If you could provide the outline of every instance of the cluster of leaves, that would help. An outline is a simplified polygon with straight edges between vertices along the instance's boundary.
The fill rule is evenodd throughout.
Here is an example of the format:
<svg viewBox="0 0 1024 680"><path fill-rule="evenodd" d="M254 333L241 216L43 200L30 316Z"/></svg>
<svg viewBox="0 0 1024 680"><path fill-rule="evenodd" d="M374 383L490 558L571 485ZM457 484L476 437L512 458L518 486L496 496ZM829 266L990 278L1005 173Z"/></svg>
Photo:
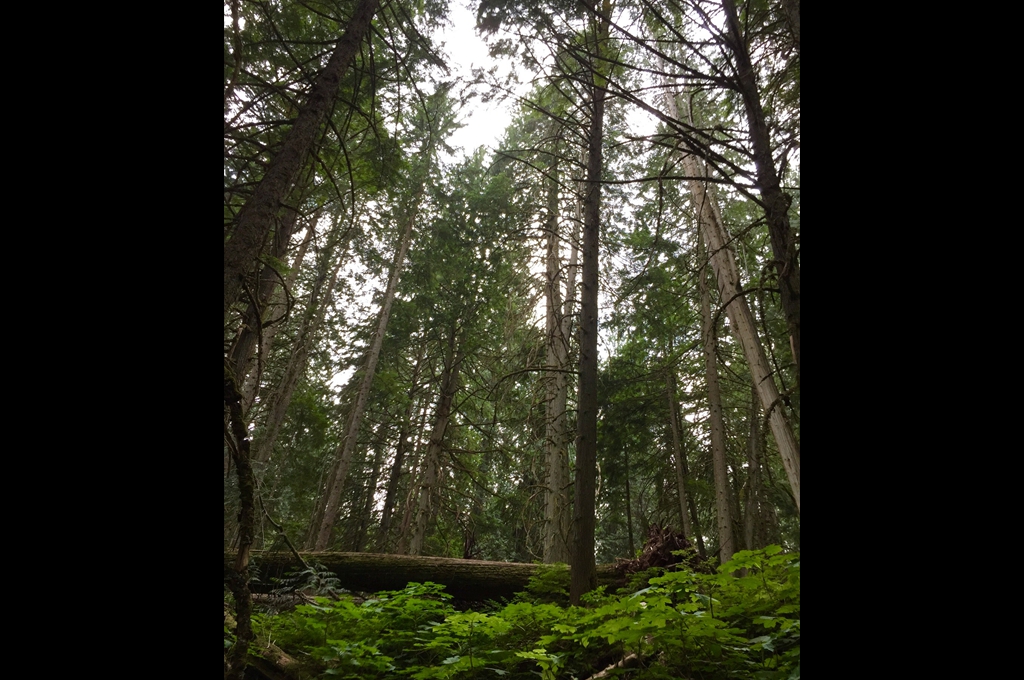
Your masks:
<svg viewBox="0 0 1024 680"><path fill-rule="evenodd" d="M543 572L517 601L479 611L456 611L439 584L411 584L402 591L382 592L367 600L317 598L315 603L282 614L256 617L261 646L277 645L297 658L306 659L309 673L357 679L407 677L419 680L438 678L589 678L604 668L619 664L618 677L645 678L705 677L798 680L800 647L799 556L772 545L763 551L742 551L712 575L678 569L650 578L646 588L608 596L601 588L586 597L586 607L570 607L550 601L561 590L555 570Z"/></svg>

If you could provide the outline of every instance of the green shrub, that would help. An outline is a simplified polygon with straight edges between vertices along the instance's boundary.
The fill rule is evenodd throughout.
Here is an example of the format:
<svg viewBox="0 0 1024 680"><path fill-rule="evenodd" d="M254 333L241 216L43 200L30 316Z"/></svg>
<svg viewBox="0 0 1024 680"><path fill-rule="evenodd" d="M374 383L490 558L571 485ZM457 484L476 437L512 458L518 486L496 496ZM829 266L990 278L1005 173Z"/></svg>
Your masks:
<svg viewBox="0 0 1024 680"><path fill-rule="evenodd" d="M340 599L316 598L315 604L301 605L291 612L255 617L261 640L272 641L306 664L310 674L357 679L409 677L415 680L491 678L543 680L585 678L625 658L628 667L614 671L618 676L640 679L695 677L708 679L797 680L799 676L799 557L774 546L758 551L742 551L711 575L681 569L646 578L648 585L628 594L608 595L601 589L586 596L584 608L542 601L561 598L564 569L542 570L515 602L489 612L455 611L441 585L411 583L404 590L383 592L362 602L347 596Z"/></svg>

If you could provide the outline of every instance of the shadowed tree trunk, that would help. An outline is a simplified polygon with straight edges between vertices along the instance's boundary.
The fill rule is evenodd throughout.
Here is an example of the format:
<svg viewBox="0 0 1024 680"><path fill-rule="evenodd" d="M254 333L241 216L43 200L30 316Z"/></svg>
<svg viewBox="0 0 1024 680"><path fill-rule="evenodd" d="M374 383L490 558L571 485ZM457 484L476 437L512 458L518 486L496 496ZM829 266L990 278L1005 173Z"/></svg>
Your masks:
<svg viewBox="0 0 1024 680"><path fill-rule="evenodd" d="M377 328L365 361L359 390L349 418L348 428L342 444L335 453L335 464L325 494L326 501L313 549L322 550L327 547L340 507L340 500L358 437L359 431L388 325L397 287L408 251L423 189L422 184L411 203L405 229L393 262L391 272L379 314Z"/></svg>
<svg viewBox="0 0 1024 680"><path fill-rule="evenodd" d="M561 295L561 260L559 256L559 204L558 155L553 157L549 171L546 274L547 330L547 365L554 371L547 379L546 449L545 514L543 557L545 563L568 563L568 537L570 525L568 487L568 463L567 390L568 342Z"/></svg>
<svg viewBox="0 0 1024 680"><path fill-rule="evenodd" d="M363 490L363 506L358 518L358 527L352 542L352 551L361 552L366 541L368 530L372 520L373 510L378 484L383 455L384 444L381 438L386 427L382 424L378 429L376 441L373 447L373 459L371 472Z"/></svg>
<svg viewBox="0 0 1024 680"><path fill-rule="evenodd" d="M671 436L672 452L676 471L681 523L684 536L689 539L699 535L696 519L690 517L688 507L688 496L685 479L686 462L681 442L680 425L678 410L676 379L674 369L668 372L666 389L669 405L669 424Z"/></svg>
<svg viewBox="0 0 1024 680"><path fill-rule="evenodd" d="M318 276L310 295L310 300L303 315L300 329L281 380L269 399L263 429L259 438L254 441L253 459L262 464L269 461L275 444L296 387L300 378L305 373L308 355L326 311L329 307L344 259L344 250L333 263L329 275L326 270L327 262L333 249L329 247L328 252L324 253L324 268Z"/></svg>
<svg viewBox="0 0 1024 680"><path fill-rule="evenodd" d="M751 401L750 428L747 451L748 465L747 491L744 518L744 527L745 545L748 550L760 549L766 546L763 529L764 521L762 517L761 506L762 485L760 464L761 452L760 412L756 390L752 388Z"/></svg>
<svg viewBox="0 0 1024 680"><path fill-rule="evenodd" d="M580 331L580 366L573 533L570 555L571 574L570 597L572 603L578 605L582 595L596 588L595 533L597 442L597 373L599 358L597 352L598 314L598 261L604 112L608 65L599 60L608 38L608 19L612 9L610 0L605 0L601 8L603 17L591 21L592 53L597 60L591 64L591 113L588 140L587 180L584 213L582 258L583 262Z"/></svg>
<svg viewBox="0 0 1024 680"><path fill-rule="evenodd" d="M281 275L268 263L262 268L254 300L250 301L243 316L242 325L228 354L228 361L234 371L236 384L243 385L250 372L250 363L256 348L257 340L262 338L263 323L270 320L267 315L267 307ZM284 261L297 218L297 210L287 206L279 228L275 230L270 257L279 262Z"/></svg>
<svg viewBox="0 0 1024 680"><path fill-rule="evenodd" d="M717 202L709 187L699 180L690 180L689 185L695 211L703 241L707 246L722 302L734 333L741 345L763 408L770 412L769 423L783 462L798 511L800 507L800 471L799 448L783 409L783 404L758 335L754 318L740 285L740 278L733 251L729 247L730 237L722 219ZM690 177L707 177L707 172L702 162L687 149L680 149L683 168ZM681 121L675 95L668 91L665 100L671 116ZM687 106L686 119L692 121Z"/></svg>
<svg viewBox="0 0 1024 680"><path fill-rule="evenodd" d="M419 374L427 344L422 343L414 365L410 382L412 386L408 393L408 402L400 430L394 459L389 478L376 541L376 547L379 552L387 552L388 540L390 529L408 444L408 440L413 424L413 419L416 402L415 396L419 389L418 382Z"/></svg>
<svg viewBox="0 0 1024 680"><path fill-rule="evenodd" d="M239 300L244 280L252 275L268 236L274 227L282 202L291 190L302 167L312 148L316 135L336 99L343 75L353 60L364 38L368 33L372 19L378 8L379 0L361 0L329 61L315 81L305 104L299 112L267 170L252 194L239 211L237 223L224 247L224 313L226 317L231 306Z"/></svg>
<svg viewBox="0 0 1024 680"><path fill-rule="evenodd" d="M699 280L703 348L704 353L713 464L716 495L716 510L718 529L720 563L724 563L730 560L735 551L735 543L732 528L732 519L729 500L729 481L726 462L724 424L717 367L716 331L710 308L710 298L707 286L707 272L702 269ZM702 260L703 256L698 236L698 261Z"/></svg>
<svg viewBox="0 0 1024 680"><path fill-rule="evenodd" d="M278 286L266 308L266 319L276 320L286 315L288 302L286 298L285 288L292 290L309 245L312 241L315 234L316 216L307 229L306 236L301 242L293 259L289 273L285 280L285 287ZM261 377L257 375L258 371L249 370L241 392L242 396L243 413L251 420L252 416L250 411L259 392ZM265 356L269 356L277 331L282 327L282 323L274 323L263 328L263 335L259 343L260 352Z"/></svg>
<svg viewBox="0 0 1024 680"><path fill-rule="evenodd" d="M800 0L782 0L782 5L786 15L787 23L794 38L796 50L800 53Z"/></svg>
<svg viewBox="0 0 1024 680"><path fill-rule="evenodd" d="M419 497L409 547L409 555L419 555L422 550L433 508L434 497L437 492L440 464L440 457L445 433L450 417L452 403L458 387L459 372L464 355L457 337L458 329L452 327L446 359L441 381L441 391L435 412L434 425L425 456L425 471L419 491Z"/></svg>
<svg viewBox="0 0 1024 680"><path fill-rule="evenodd" d="M408 554L412 532L414 512L417 506L418 494L420 482L423 476L423 466L424 458L422 454L424 449L424 442L422 437L417 435L410 468L410 482L403 505L403 514L399 532L399 538L396 550L397 554ZM415 432L420 433L425 432L427 418L430 410L425 401L420 409L418 423Z"/></svg>
<svg viewBox="0 0 1024 680"><path fill-rule="evenodd" d="M224 397L228 423L225 434L225 443L230 450L237 471L239 494L238 531L238 552L230 562L225 565L225 580L235 600L236 606L235 617L237 622L235 630L236 640L227 654L225 677L234 680L241 680L244 676L247 663L249 645L254 636L251 623L252 603L251 597L249 563L255 523L255 481L251 464L250 446L241 411L241 396L238 392L230 367L224 366Z"/></svg>
<svg viewBox="0 0 1024 680"><path fill-rule="evenodd" d="M800 269L788 212L791 200L782 190L771 148L771 141L749 52L740 27L734 0L723 0L722 5L726 20L726 42L735 58L738 84L746 112L757 176L757 184L762 197L780 288L782 306L790 333L798 386L800 381ZM799 45L799 0L788 0L784 5L797 45Z"/></svg>
<svg viewBox="0 0 1024 680"><path fill-rule="evenodd" d="M632 504L630 482L629 460L628 449L623 450L625 474L625 494L626 516L627 534L629 550L629 555L635 555L636 551L633 532Z"/></svg>

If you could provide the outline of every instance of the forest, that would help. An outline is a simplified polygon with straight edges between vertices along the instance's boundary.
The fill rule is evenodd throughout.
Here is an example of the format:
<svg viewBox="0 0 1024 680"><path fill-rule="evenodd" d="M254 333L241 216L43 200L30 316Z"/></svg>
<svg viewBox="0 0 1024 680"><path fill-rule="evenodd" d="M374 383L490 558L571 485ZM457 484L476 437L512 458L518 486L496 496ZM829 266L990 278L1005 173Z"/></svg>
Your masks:
<svg viewBox="0 0 1024 680"><path fill-rule="evenodd" d="M798 0L224 0L224 678L383 678L757 678L800 679L800 28ZM457 72L441 35L457 2L470 8L493 65ZM465 149L451 142L481 103L506 102L513 114L496 145Z"/></svg>

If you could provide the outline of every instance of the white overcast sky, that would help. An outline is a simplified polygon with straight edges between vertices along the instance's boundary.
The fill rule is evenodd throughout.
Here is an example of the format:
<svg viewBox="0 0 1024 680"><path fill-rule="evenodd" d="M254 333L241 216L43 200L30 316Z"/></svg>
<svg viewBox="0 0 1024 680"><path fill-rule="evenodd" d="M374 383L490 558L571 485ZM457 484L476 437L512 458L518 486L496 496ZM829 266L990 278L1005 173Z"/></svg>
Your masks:
<svg viewBox="0 0 1024 680"><path fill-rule="evenodd" d="M450 0L449 16L453 25L434 37L436 42L444 42L444 51L450 58L451 77L461 76L470 79L472 67L482 67L486 70L495 65L499 66L499 74L506 75L509 69L503 61L492 59L489 55L485 42L475 32L475 9L466 8L470 0ZM467 125L452 135L448 142L451 147L461 147L466 154L470 154L480 145L495 147L511 121L517 103L511 98L499 102L495 100L485 104L477 98L464 111L459 120ZM654 117L633 106L626 119L631 134L640 136L653 133L658 123ZM521 83L517 89L517 94L524 96L530 91L530 83Z"/></svg>
<svg viewBox="0 0 1024 680"><path fill-rule="evenodd" d="M469 80L473 67L488 69L498 62L490 57L485 42L475 32L475 11L466 7L467 0L450 0L449 16L453 25L434 37L436 41L445 43L443 50L451 58L448 63L453 77L462 76ZM501 137L511 120L515 102L510 100L481 103L477 97L466 107L459 120L466 125L455 132L447 142L453 147L462 147L467 156L479 146L484 145L493 148Z"/></svg>

